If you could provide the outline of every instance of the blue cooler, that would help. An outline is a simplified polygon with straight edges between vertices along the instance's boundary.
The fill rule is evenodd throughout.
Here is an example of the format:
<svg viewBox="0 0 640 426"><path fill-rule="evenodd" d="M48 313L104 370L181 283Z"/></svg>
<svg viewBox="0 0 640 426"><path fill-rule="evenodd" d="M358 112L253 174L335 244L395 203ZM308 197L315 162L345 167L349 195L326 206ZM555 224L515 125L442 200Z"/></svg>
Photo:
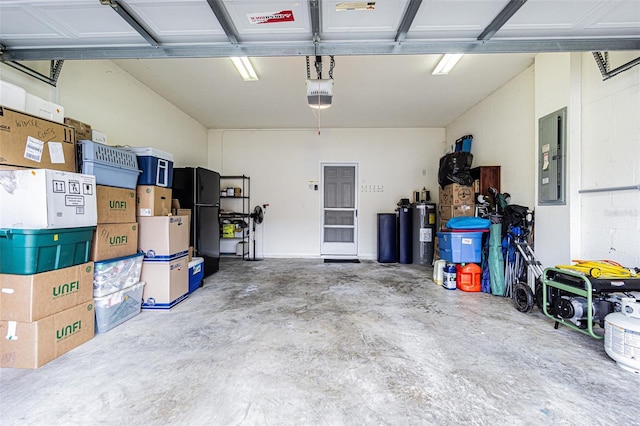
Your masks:
<svg viewBox="0 0 640 426"><path fill-rule="evenodd" d="M173 154L150 147L143 147L139 148L126 148L136 154L138 165L142 172L138 179L138 185L153 185L163 187L172 187L173 173Z"/></svg>
<svg viewBox="0 0 640 426"><path fill-rule="evenodd" d="M192 293L196 290L201 286L204 274L204 259L201 257L193 257L191 262L188 263L189 269L189 293Z"/></svg>

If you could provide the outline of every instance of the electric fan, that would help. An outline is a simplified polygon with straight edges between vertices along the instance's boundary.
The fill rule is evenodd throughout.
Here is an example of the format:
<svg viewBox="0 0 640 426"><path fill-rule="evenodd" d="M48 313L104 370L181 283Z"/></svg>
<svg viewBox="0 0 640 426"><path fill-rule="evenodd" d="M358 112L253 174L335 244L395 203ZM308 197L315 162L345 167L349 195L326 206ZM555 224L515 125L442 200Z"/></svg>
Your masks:
<svg viewBox="0 0 640 426"><path fill-rule="evenodd" d="M256 225L262 223L264 219L264 212L268 204L264 204L262 207L258 205L254 208L252 213L250 215L252 222L253 244L253 258L249 257L246 259L249 261L258 261L263 259L256 258L256 235L255 233L256 229Z"/></svg>

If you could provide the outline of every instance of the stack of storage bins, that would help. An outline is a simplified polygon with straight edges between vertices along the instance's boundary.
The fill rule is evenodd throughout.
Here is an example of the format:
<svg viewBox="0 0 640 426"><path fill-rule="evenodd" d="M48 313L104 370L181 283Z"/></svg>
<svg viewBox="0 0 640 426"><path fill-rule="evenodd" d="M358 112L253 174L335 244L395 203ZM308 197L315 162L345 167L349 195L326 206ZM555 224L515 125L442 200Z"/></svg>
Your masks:
<svg viewBox="0 0 640 426"><path fill-rule="evenodd" d="M96 185L94 176L59 170L17 168L9 171L6 166L0 173L0 326L3 334L0 340L0 367L37 368L94 337L94 317L92 287L94 263L90 261L90 251L97 220ZM59 167L66 167L69 163L61 162ZM5 150L7 140L1 140Z"/></svg>
<svg viewBox="0 0 640 426"><path fill-rule="evenodd" d="M446 226L449 220L456 217L470 217L475 216L475 195L473 187L452 183L439 190L440 229L443 231L437 233L438 239L438 250L440 259L456 266L457 288L464 291L475 292L481 291L480 276L481 269L478 265L481 261L482 232L465 231L457 230L450 233ZM470 139L465 146L462 150L466 151L470 144ZM467 140L470 136L466 136L460 140Z"/></svg>
<svg viewBox="0 0 640 426"><path fill-rule="evenodd" d="M137 207L136 212L139 225L139 248L144 254L141 278L146 284L144 288L142 309L148 311L155 310L168 311L189 296L189 215L171 215L171 207L173 171L173 158L172 154L149 147L125 148L136 156L141 173L137 182Z"/></svg>
<svg viewBox="0 0 640 426"><path fill-rule="evenodd" d="M139 172L135 156L125 150L88 140L79 140L78 145L78 166L83 172L95 175L97 186L97 227L92 246L92 257L95 263L95 270L93 284L93 295L95 299L96 329L98 333L107 331L140 313L144 283L140 281L143 255L138 253L138 227L135 214L136 209L135 190Z"/></svg>

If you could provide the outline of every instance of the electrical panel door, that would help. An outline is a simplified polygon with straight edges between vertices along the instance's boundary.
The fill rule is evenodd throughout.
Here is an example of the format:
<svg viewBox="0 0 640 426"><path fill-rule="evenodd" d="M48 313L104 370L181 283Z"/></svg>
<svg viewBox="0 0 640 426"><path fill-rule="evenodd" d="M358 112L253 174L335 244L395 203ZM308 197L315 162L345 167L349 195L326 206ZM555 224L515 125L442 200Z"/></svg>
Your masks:
<svg viewBox="0 0 640 426"><path fill-rule="evenodd" d="M567 109L566 107L540 118L539 121L539 149L538 154L539 158L538 167L538 204L565 204L566 147L566 125Z"/></svg>

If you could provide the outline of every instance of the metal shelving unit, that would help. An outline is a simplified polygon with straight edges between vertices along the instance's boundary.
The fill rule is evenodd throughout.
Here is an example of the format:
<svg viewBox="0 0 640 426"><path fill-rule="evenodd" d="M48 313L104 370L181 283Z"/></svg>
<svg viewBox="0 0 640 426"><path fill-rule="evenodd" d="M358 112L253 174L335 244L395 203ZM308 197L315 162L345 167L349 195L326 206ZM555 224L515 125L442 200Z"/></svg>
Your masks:
<svg viewBox="0 0 640 426"><path fill-rule="evenodd" d="M242 235L231 238L223 238L222 227L220 231L221 239L221 256L242 257L243 260L249 257L250 221L251 212L250 209L250 177L243 175L230 175L228 176L220 176L220 204L221 208L220 215L221 222L228 221L232 223L241 224ZM234 189L233 195L228 192L229 187L240 188L240 193L237 195ZM231 241L235 242L233 251L229 250L226 246ZM236 249L238 243L242 243L241 255L238 255Z"/></svg>

